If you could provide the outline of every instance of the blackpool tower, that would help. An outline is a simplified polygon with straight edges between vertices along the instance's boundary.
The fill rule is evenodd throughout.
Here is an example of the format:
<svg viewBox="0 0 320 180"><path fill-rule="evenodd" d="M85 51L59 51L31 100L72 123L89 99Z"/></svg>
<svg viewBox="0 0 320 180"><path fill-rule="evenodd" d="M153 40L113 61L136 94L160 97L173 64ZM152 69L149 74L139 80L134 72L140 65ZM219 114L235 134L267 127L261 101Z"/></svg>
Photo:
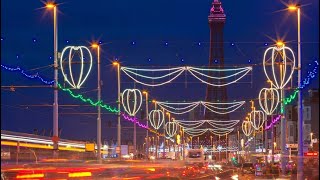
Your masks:
<svg viewBox="0 0 320 180"><path fill-rule="evenodd" d="M223 9L220 0L214 0L212 4L212 8L210 9L210 13L208 17L209 26L210 30L210 38L209 61L209 68L224 68L224 46L223 33L224 25L226 20L226 16ZM219 87L215 86L207 85L206 94L206 102L227 102L227 90L226 86ZM219 114L207 111L205 113L205 119L210 120L225 120L229 119L228 114ZM209 76L214 76L219 77L224 76L224 72L212 72ZM213 79L209 78L208 80L211 84L212 80ZM219 83L223 83L224 79L221 79Z"/></svg>

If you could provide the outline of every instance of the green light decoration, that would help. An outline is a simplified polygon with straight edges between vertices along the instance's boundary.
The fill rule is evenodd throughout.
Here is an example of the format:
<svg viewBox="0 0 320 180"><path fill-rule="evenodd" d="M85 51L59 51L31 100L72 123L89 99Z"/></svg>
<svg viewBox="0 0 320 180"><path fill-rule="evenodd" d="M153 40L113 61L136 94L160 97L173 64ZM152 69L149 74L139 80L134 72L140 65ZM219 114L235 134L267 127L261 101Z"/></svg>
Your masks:
<svg viewBox="0 0 320 180"><path fill-rule="evenodd" d="M86 103L88 103L88 102L93 106L99 106L109 111L114 113L118 113L119 111L119 110L115 108L111 108L111 106L104 104L102 104L102 101L92 102L94 101L89 98L85 98L80 94L75 95L70 89L64 88L58 83L58 88L59 88L63 91L67 92L74 98L79 99Z"/></svg>

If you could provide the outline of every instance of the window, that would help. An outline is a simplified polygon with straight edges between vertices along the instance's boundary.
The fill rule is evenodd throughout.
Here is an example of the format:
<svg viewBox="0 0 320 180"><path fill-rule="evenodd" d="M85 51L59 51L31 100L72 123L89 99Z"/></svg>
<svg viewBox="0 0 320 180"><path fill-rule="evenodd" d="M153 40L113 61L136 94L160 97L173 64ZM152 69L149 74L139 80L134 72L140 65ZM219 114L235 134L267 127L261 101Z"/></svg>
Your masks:
<svg viewBox="0 0 320 180"><path fill-rule="evenodd" d="M290 131L289 129L290 133L289 131L290 135L290 136L294 136L294 125L290 125Z"/></svg>
<svg viewBox="0 0 320 180"><path fill-rule="evenodd" d="M311 107L310 106L306 106L303 108L304 114L303 112L303 117L304 121L310 121L311 119Z"/></svg>
<svg viewBox="0 0 320 180"><path fill-rule="evenodd" d="M288 111L288 120L292 120L292 110L290 108Z"/></svg>

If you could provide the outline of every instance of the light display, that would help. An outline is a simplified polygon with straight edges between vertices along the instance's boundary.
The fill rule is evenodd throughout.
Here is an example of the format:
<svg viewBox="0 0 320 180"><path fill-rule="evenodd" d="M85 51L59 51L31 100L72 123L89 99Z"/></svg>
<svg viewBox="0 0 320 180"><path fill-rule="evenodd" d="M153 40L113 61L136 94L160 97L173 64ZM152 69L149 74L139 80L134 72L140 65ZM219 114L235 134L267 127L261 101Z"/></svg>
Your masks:
<svg viewBox="0 0 320 180"><path fill-rule="evenodd" d="M25 70L24 70L19 67L14 68L3 65L0 66L6 70L11 71L20 71L20 73L24 75L24 76L29 78L32 79L38 79L42 82L49 85L53 85L54 83L54 81L51 81L45 80L37 73L33 75L25 73Z"/></svg>
<svg viewBox="0 0 320 180"><path fill-rule="evenodd" d="M74 98L79 99L86 103L90 103L93 106L99 106L109 111L114 113L118 113L119 111L119 110L115 108L111 108L111 106L104 104L102 104L102 101L99 101L95 102L89 98L84 98L83 95L77 94L76 94L72 91L70 89L64 88L58 83L58 88L62 90L63 91L68 92L70 96L72 96Z"/></svg>
<svg viewBox="0 0 320 180"><path fill-rule="evenodd" d="M167 122L165 125L165 129L166 133L170 136L168 137L172 137L176 134L178 127L178 126L176 122Z"/></svg>
<svg viewBox="0 0 320 180"><path fill-rule="evenodd" d="M230 129L234 127L239 121L240 120L230 120L226 121L212 120L199 120L195 121L179 120L174 120L182 127L188 129L195 129L199 127L204 125L204 123L207 123L212 126L212 128L217 130L222 129Z"/></svg>
<svg viewBox="0 0 320 180"><path fill-rule="evenodd" d="M265 130L267 130L271 128L271 126L272 128L274 124L276 124L280 119L281 121L281 115L279 115L273 119L270 124L266 126Z"/></svg>
<svg viewBox="0 0 320 180"><path fill-rule="evenodd" d="M150 112L148 117L151 125L154 129L158 130L164 122L164 114L162 110L154 110L150 111Z"/></svg>
<svg viewBox="0 0 320 180"><path fill-rule="evenodd" d="M251 136L250 135L253 131L254 130L250 121L243 121L242 125L242 129L243 133L247 136Z"/></svg>
<svg viewBox="0 0 320 180"><path fill-rule="evenodd" d="M157 101L157 105L169 112L175 114L184 114L189 112L195 108L200 105L202 105L207 109L212 112L214 112L220 114L227 114L233 112L242 106L245 102L246 101L232 102L225 103L213 102L207 102L201 101L191 102L187 103L187 102L182 103L174 102L165 102Z"/></svg>
<svg viewBox="0 0 320 180"><path fill-rule="evenodd" d="M283 89L289 81L291 78L294 71L295 63L295 57L293 52L290 48L283 45L284 46L278 47L280 46L274 47L270 47L265 51L263 61L263 66L265 74L268 80L272 82L276 89ZM283 77L280 77L280 79L276 77L275 68L275 64L279 64L283 64L283 67L280 66L280 71L282 71ZM268 75L267 70L266 72L266 67L270 62L272 66L272 76ZM266 57L267 53L271 50L271 57L270 59L266 59ZM287 70L287 66L290 65L291 63L291 70L288 75ZM288 50L292 57L292 59L288 57L286 52ZM282 58L277 58L277 57L281 57ZM279 61L277 63L276 59L277 60Z"/></svg>
<svg viewBox="0 0 320 180"><path fill-rule="evenodd" d="M135 115L140 109L142 102L142 94L140 90L138 89L125 89L122 94L122 105L125 111L131 116L135 116ZM133 100L130 100L130 96L131 98L133 95ZM133 107L130 105L133 104Z"/></svg>
<svg viewBox="0 0 320 180"><path fill-rule="evenodd" d="M92 67L92 56L90 51L87 47L83 46L68 46L64 48L61 54L60 63L61 71L65 81L72 87L76 89L80 89L80 88L85 81L89 75ZM80 60L81 58L80 66L80 73L79 78L77 83L75 83L72 70L72 65L73 55L74 57L73 51L80 51ZM88 52L89 56L89 67L88 71L84 77L83 79L83 77L84 61L84 57L83 52L84 50ZM70 81L64 70L63 61L64 63L64 56L66 52L69 50L68 60L70 79Z"/></svg>
<svg viewBox="0 0 320 180"><path fill-rule="evenodd" d="M251 113L251 121L250 121L252 125L252 126L255 130L259 130L263 125L263 123L265 120L265 116L263 111L257 110L254 109Z"/></svg>
<svg viewBox="0 0 320 180"><path fill-rule="evenodd" d="M273 113L276 109L279 103L280 99L279 92L274 88L263 88L259 93L259 103L262 110L268 115L272 115Z"/></svg>
<svg viewBox="0 0 320 180"><path fill-rule="evenodd" d="M242 78L252 70L252 67L248 67L228 69L199 68L187 66L183 66L185 67L168 68L164 69L144 69L124 67L121 67L121 70L129 77L136 82L147 86L160 86L171 82L179 76L185 71L187 71L194 77L202 82L212 86L224 86L235 83L236 82ZM241 75L237 78L232 79L232 81L224 83L225 84L216 84L210 83L200 78L199 76L202 76L206 78L217 79L217 80L231 78L235 76L237 75ZM222 72L220 71L227 72L232 72L236 71L233 74L221 77L210 76L206 74L202 73L203 72L208 72L210 75L210 72ZM138 77L150 80L161 80L164 82L157 82L149 83L143 82L134 77ZM164 73L166 72L170 72L163 75L154 75L154 73ZM141 73L152 74L152 76L150 75L145 75ZM170 78L166 80L162 80L165 78ZM224 82L226 81L221 81Z"/></svg>
<svg viewBox="0 0 320 180"><path fill-rule="evenodd" d="M141 69L125 67L121 67L121 69L125 74L136 82L147 86L160 86L169 83L175 79L183 73L185 69L184 67L171 68L163 69ZM133 76L140 77L148 79L156 80L160 80L164 78L169 77L170 79L161 83L150 84L142 82L133 77ZM167 74L159 76L148 76L137 73L138 71L150 73L161 73L170 71ZM137 72L134 72L135 71ZM172 76L174 77L171 77Z"/></svg>
<svg viewBox="0 0 320 180"><path fill-rule="evenodd" d="M225 135L231 133L234 129L235 128L228 129L226 128L217 130L217 129L208 128L200 129L188 128L184 128L184 132L193 137L202 135L203 134L207 132L208 131L213 134L216 135Z"/></svg>
<svg viewBox="0 0 320 180"><path fill-rule="evenodd" d="M200 68L190 67L186 67L188 71L191 74L197 79L203 83L213 86L218 86L218 87L222 86L226 86L235 83L242 78L251 71L252 71L252 67L248 67L229 69L210 69ZM200 78L199 75L203 76L208 79L208 78L213 79L224 79L233 77L240 74L243 73L242 75L237 78L234 78L232 81L221 84L217 83L217 84L207 82L207 81ZM236 72L231 75L225 76L219 77L221 76L216 77L207 75L208 74L201 73L201 71L210 72L219 72L224 71L222 72L238 71L240 72ZM226 82L224 81L218 81L221 82Z"/></svg>

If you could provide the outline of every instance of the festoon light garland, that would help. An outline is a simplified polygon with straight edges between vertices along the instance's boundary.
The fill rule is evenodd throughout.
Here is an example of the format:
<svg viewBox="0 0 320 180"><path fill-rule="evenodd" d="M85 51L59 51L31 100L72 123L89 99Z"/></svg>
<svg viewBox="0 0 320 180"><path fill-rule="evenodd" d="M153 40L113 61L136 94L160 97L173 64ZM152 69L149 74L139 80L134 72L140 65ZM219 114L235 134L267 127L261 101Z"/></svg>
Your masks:
<svg viewBox="0 0 320 180"><path fill-rule="evenodd" d="M207 109L212 112L219 114L227 114L233 112L242 106L245 102L245 101L221 103L219 102L206 102L202 101L190 102L185 102L181 103L175 102L165 102L157 101L156 104L167 111L174 114L183 114L187 113L191 111L195 108L200 105L202 105Z"/></svg>
<svg viewBox="0 0 320 180"><path fill-rule="evenodd" d="M80 88L85 81L89 75L92 67L92 55L90 51L87 47L83 46L68 46L64 48L61 54L60 63L61 71L65 81L72 87L76 89L80 89ZM79 78L77 84L75 81L73 74L72 67L72 63L74 56L73 50L74 51L80 51L80 57L81 61L80 62L80 73ZM84 54L83 52L84 50L88 52L89 56L89 67L88 71L84 77L83 79L84 67ZM65 67L63 64L64 60L64 56L67 50L68 52L69 50L68 60L68 64L70 77L70 81L68 78L67 74L66 74L64 69Z"/></svg>
<svg viewBox="0 0 320 180"><path fill-rule="evenodd" d="M205 83L212 86L224 86L235 83L236 82L242 78L252 70L252 67L248 67L229 69L223 69L203 68L199 68L187 66L183 66L185 67L168 68L160 69L144 69L125 67L121 67L121 70L129 77L136 82L147 86L160 86L171 82L179 76L185 71L189 72L192 75L203 83ZM218 80L223 79L231 78L232 77L240 74L243 73L243 74L239 76L241 77L235 78L231 81L226 83L221 84L221 80L219 85L219 83L211 83L207 81L200 78L199 76L204 76L205 78L216 79ZM201 72L201 71L208 72L208 73L213 72L229 72L236 71L236 72L230 75L225 76L221 77L210 76ZM149 83L143 82L134 77L139 77L147 79L153 81L152 83ZM153 82L155 81L153 80L162 80L163 82ZM141 74L141 73L152 74L153 76ZM156 73L163 73L160 75L153 75ZM168 78L170 79L164 80L161 79ZM139 73L136 72L141 72Z"/></svg>

